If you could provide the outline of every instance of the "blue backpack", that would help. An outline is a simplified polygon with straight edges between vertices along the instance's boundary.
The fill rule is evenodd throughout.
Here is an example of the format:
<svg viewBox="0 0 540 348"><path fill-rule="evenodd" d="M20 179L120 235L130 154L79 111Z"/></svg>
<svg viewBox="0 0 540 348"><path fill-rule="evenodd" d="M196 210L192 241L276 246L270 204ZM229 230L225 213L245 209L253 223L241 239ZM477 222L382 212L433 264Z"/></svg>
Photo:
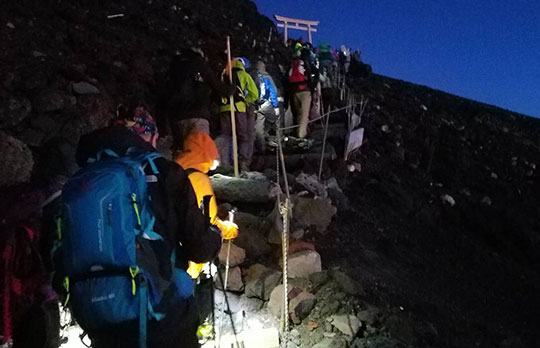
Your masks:
<svg viewBox="0 0 540 348"><path fill-rule="evenodd" d="M160 320L165 317L169 300L164 300L164 293L174 287L175 298L189 297L193 292L191 280L185 271L175 269L171 280L162 278L154 250L163 250L164 239L154 231L155 218L151 209L150 198L147 191L147 182L156 182L159 172L153 161L161 155L154 152L119 156L111 150L104 150L85 167L80 170L65 184L62 194L63 205L59 225L65 286L74 317L85 331L101 329L113 324L139 319L139 347L146 347L146 326L149 319ZM171 255L171 270L174 270L174 249Z"/></svg>

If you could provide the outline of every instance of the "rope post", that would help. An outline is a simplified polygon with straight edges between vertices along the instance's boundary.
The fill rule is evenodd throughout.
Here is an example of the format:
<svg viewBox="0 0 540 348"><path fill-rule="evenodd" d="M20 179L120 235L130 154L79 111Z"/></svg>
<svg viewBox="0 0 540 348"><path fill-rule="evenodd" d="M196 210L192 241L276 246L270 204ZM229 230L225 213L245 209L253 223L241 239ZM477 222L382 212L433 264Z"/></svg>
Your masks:
<svg viewBox="0 0 540 348"><path fill-rule="evenodd" d="M234 169L234 173L235 177L239 177L238 154L238 147L236 130L235 113L235 108L234 97L232 94L229 98L232 133L233 160ZM230 42L230 36L226 36L227 46L227 57L228 61L227 66L227 70L229 78L231 85L233 84L232 69L231 51Z"/></svg>
<svg viewBox="0 0 540 348"><path fill-rule="evenodd" d="M325 150L326 145L327 135L329 124L330 115L329 112L326 116L326 119L324 133L323 141L322 150L319 168L318 176L318 180L320 181L322 176L322 172L324 160Z"/></svg>

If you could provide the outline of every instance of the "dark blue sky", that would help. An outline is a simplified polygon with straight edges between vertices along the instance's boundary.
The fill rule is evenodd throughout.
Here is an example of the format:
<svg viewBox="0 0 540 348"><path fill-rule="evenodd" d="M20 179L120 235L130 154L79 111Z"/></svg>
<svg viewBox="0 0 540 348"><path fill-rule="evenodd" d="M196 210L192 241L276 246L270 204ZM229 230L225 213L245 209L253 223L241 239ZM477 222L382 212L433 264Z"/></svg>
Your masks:
<svg viewBox="0 0 540 348"><path fill-rule="evenodd" d="M363 60L371 65L376 73L425 85L451 93L533 116L540 117L540 0L350 0L254 0L261 12L270 17L275 14L291 17L320 21L319 32L314 34L314 43L325 40L334 46L342 44L361 50ZM307 38L305 33L295 31L292 35Z"/></svg>

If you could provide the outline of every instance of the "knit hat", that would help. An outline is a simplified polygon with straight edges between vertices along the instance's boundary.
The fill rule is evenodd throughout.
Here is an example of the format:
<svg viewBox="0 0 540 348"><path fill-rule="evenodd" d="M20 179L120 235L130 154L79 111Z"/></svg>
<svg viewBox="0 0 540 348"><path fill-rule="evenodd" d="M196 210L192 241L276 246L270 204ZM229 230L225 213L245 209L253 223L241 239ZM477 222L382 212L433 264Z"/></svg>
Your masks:
<svg viewBox="0 0 540 348"><path fill-rule="evenodd" d="M240 61L244 67L245 69L249 69L251 66L251 65L248 59L244 57L235 57L234 60Z"/></svg>
<svg viewBox="0 0 540 348"><path fill-rule="evenodd" d="M140 135L152 135L158 133L158 130L154 119L149 113L144 106L137 106L134 111L132 119L129 119L124 117L119 118L115 123L126 127L130 130Z"/></svg>

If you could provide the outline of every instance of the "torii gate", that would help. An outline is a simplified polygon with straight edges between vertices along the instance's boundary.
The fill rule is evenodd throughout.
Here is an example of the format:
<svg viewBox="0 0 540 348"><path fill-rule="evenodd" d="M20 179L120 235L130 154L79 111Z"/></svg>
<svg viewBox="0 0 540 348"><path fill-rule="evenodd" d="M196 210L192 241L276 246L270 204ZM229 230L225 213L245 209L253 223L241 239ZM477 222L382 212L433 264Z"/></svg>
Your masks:
<svg viewBox="0 0 540 348"><path fill-rule="evenodd" d="M273 15L278 22L277 26L284 29L284 43L286 43L288 39L288 29L293 29L300 30L308 32L308 41L312 44L312 32L317 32L316 26L319 24L319 21L311 21L289 18L277 15Z"/></svg>

